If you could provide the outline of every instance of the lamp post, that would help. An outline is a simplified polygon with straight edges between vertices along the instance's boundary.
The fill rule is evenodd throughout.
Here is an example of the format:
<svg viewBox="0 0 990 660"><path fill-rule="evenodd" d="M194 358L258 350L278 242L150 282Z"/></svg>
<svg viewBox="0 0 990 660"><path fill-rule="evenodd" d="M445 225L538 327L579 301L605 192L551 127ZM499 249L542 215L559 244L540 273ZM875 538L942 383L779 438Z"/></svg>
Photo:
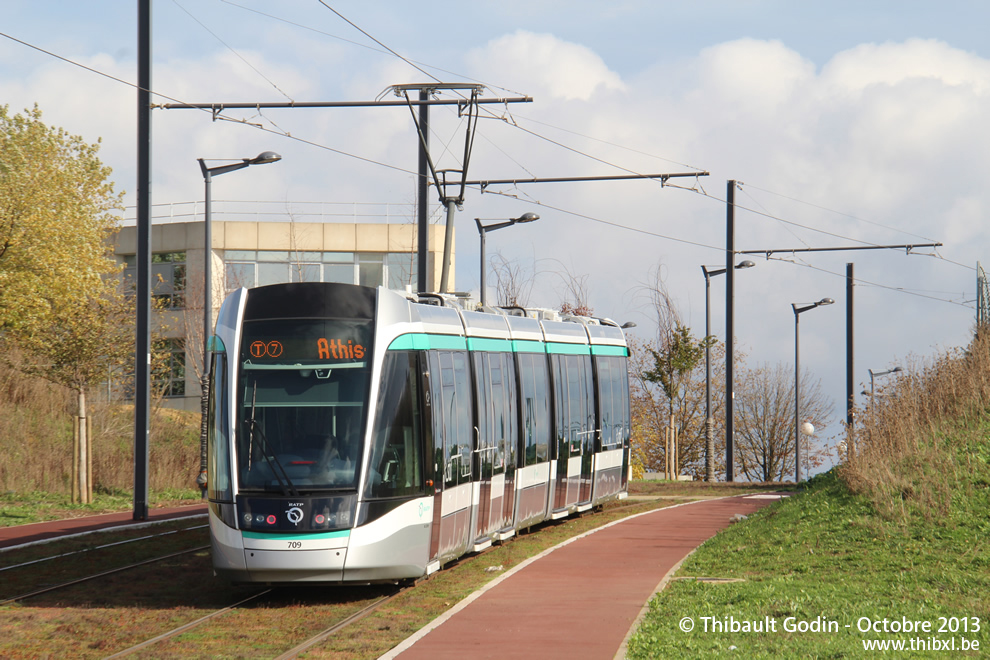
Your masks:
<svg viewBox="0 0 990 660"><path fill-rule="evenodd" d="M875 390L874 379L878 376L884 376L902 371L902 367L896 365L893 369L885 371L874 372L872 369L868 370L870 375L870 388L869 392L870 400L870 408L872 414L875 404Z"/></svg>
<svg viewBox="0 0 990 660"><path fill-rule="evenodd" d="M795 446L795 485L801 481L800 449L800 410L799 387L800 372L799 365L799 315L804 312L821 306L834 304L834 300L830 298L824 298L817 302L800 306L796 303L792 303L795 319L795 417L794 424Z"/></svg>
<svg viewBox="0 0 990 660"><path fill-rule="evenodd" d="M706 333L705 337L706 361L706 420L705 425L706 447L706 481L714 482L714 447L713 428L714 424L711 414L711 360L710 351L711 345L710 314L710 283L711 277L726 273L726 268L716 268L710 269L706 266L701 265L705 277L706 303ZM749 259L734 266L735 269L751 268L756 264Z"/></svg>
<svg viewBox="0 0 990 660"><path fill-rule="evenodd" d="M883 376L895 373L901 372L902 370L901 366L897 366L890 370L875 372L872 369L868 370L870 375L870 381L871 385L870 390L871 402L875 392L874 385L874 381L875 377L879 376Z"/></svg>
<svg viewBox="0 0 990 660"><path fill-rule="evenodd" d="M530 212L528 212L519 217L487 225L482 225L482 219L475 218L480 237L480 301L482 305L486 305L486 234L487 232L511 226L518 223L526 223L535 221L539 219L540 215Z"/></svg>
<svg viewBox="0 0 990 660"><path fill-rule="evenodd" d="M206 426L209 364L208 359L208 348L212 325L212 290L211 273L212 261L211 206L212 196L211 191L212 177L256 165L271 163L281 160L281 156L273 151L266 151L253 158L222 166L208 167L204 158L197 158L204 178L205 190L204 221L204 278L203 303L204 307L203 318L203 361L201 410L202 414L201 429L201 471L197 481L205 499L206 493Z"/></svg>

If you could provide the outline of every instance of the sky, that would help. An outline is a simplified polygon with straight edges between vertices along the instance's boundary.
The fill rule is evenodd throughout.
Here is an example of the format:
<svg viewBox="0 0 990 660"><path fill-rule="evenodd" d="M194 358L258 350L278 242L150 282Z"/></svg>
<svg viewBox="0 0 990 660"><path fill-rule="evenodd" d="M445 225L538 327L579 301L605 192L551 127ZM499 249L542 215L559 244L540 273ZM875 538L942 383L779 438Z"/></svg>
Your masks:
<svg viewBox="0 0 990 660"><path fill-rule="evenodd" d="M832 3L746 0L705 2L552 0L406 3L321 0L157 0L152 7L154 103L349 101L393 100L392 85L431 82L484 84L483 98L532 96L532 102L485 106L477 128L467 179L484 179L698 173L663 184L651 180L524 184L470 188L456 218L455 289L478 292L480 255L474 218L496 221L535 211L541 220L487 235L487 247L532 277L529 305L555 307L577 281L597 315L636 323L635 335L650 339L656 331L648 291L659 275L694 334L705 334L705 285L701 265L724 266L727 181L736 181L736 247L757 265L735 275L735 335L747 366L794 363L793 306L832 297L837 304L801 314L801 362L834 401L836 422L844 418L846 351L846 263L855 268L855 377L858 392L869 385L870 373L911 364L967 343L975 324L976 262L986 261L990 196L990 45L985 36L990 6L980 1ZM152 202L165 210L203 199L202 177L196 159L241 159L272 149L284 157L279 163L243 170L213 181L213 198L286 209L290 203L387 204L410 212L416 196L417 140L408 109L388 108L225 110L216 121L209 111L157 109L153 112ZM5 0L0 53L0 102L15 112L38 104L47 122L96 143L128 205L136 203L136 1ZM431 113L431 149L439 167L460 169L466 121L448 106ZM724 336L724 276L712 279L712 334ZM940 243L938 248L797 253L800 249Z"/></svg>

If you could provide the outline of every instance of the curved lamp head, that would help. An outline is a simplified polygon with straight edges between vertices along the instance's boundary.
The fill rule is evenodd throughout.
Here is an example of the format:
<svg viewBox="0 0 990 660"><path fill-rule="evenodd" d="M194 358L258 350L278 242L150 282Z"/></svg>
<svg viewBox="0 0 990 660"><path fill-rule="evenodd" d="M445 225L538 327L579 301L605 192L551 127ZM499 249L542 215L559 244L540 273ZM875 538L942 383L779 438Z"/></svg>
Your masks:
<svg viewBox="0 0 990 660"><path fill-rule="evenodd" d="M245 159L250 165L261 164L265 164L279 161L282 157L278 153L271 151L266 151L251 159Z"/></svg>
<svg viewBox="0 0 990 660"><path fill-rule="evenodd" d="M817 302L817 306L821 306L834 304L835 301L831 298L824 298Z"/></svg>
<svg viewBox="0 0 990 660"><path fill-rule="evenodd" d="M735 264L735 269L740 269L751 268L756 265L753 261L749 260L745 260L736 265Z"/></svg>
<svg viewBox="0 0 990 660"><path fill-rule="evenodd" d="M513 219L513 223L526 223L535 221L541 218L538 214L532 212L528 212L517 218Z"/></svg>

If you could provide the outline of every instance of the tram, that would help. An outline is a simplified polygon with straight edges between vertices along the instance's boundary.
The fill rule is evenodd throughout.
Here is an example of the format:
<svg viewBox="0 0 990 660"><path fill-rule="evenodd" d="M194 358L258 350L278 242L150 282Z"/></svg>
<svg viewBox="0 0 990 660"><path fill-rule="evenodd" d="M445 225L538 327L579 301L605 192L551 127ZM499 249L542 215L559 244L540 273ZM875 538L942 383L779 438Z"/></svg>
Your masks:
<svg viewBox="0 0 990 660"><path fill-rule="evenodd" d="M223 303L211 342L207 487L214 573L235 583L371 583L403 581L428 575L463 555L479 551L541 521L565 517L626 496L630 454L630 423L626 343L622 330L612 321L523 309L468 311L448 296L403 294L386 289L334 283L290 283L233 291Z"/></svg>

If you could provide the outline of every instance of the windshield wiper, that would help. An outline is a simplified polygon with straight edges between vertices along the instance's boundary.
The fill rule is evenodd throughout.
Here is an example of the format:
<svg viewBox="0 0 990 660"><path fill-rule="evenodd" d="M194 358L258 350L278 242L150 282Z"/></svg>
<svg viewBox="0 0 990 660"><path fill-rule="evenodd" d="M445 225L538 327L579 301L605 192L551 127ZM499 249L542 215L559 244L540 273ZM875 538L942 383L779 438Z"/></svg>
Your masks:
<svg viewBox="0 0 990 660"><path fill-rule="evenodd" d="M255 410L257 387L257 378L253 385L250 415L250 419L246 420L249 430L249 444L254 438L255 429L262 441L262 456L268 463L278 482L284 496L291 496L298 497L299 493L294 485L269 444L260 423L255 420Z"/></svg>

